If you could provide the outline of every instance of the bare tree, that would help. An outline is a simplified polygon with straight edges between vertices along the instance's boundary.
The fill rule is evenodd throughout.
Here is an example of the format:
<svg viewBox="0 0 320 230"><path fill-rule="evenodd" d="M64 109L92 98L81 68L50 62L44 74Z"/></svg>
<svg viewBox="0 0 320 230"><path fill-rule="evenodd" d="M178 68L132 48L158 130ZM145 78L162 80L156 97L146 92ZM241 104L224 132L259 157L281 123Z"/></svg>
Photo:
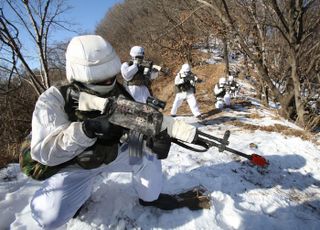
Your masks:
<svg viewBox="0 0 320 230"><path fill-rule="evenodd" d="M318 38L320 16L319 1L313 0L308 1L296 0L279 1L273 0L247 1L213 1L195 0L198 2L212 9L228 28L230 28L237 37L239 44L244 52L254 63L259 73L261 80L270 90L276 101L280 102L282 114L286 117L294 120L300 125L305 127L309 126L314 127L319 120L316 113L310 113L310 98L315 98L319 93L319 87L316 89L318 74L316 70L319 65L319 36ZM302 90L302 86L306 87L307 84L307 90Z"/></svg>
<svg viewBox="0 0 320 230"><path fill-rule="evenodd" d="M280 103L280 112L286 118L292 119L302 126L309 128L315 127L319 121L319 91L320 47L319 43L320 5L319 0L286 0L282 1L270 0L251 0L247 1L235 0L176 0L172 1L158 0L145 1L141 0L129 0L117 5L110 10L103 21L97 27L96 32L109 40L116 48L122 58L128 58L128 51L132 45L141 45L146 47L147 54L153 56L155 60L164 60L176 64L187 61L192 64L196 63L196 54L197 44L207 42L209 37L213 35L225 41L226 75L228 71L228 47L239 47L243 53L258 72L258 81L265 95L266 104L269 96L276 102Z"/></svg>
<svg viewBox="0 0 320 230"><path fill-rule="evenodd" d="M194 44L207 38L198 26L203 26L195 16L194 12L198 11L202 6L195 8L191 8L185 1L177 0L172 1L156 0L145 1L141 0L128 0L121 4L116 5L108 12L106 16L101 22L96 29L96 33L101 35L111 42L115 47L123 59L128 57L128 52L131 46L136 45L141 45L145 47L147 55L156 61L160 61L165 60L176 63L187 62L192 63L196 62L196 56L193 51L195 50Z"/></svg>
<svg viewBox="0 0 320 230"><path fill-rule="evenodd" d="M58 18L70 8L65 6L63 0L47 0L31 1L25 0L21 1L3 0L3 7L7 7L5 12L2 7L0 10L0 45L1 53L4 54L1 58L1 64L0 69L8 74L9 83L13 76L21 78L31 84L38 95L51 86L50 77L49 49L50 47L49 41L50 33L53 29L60 28L67 29L66 27L67 23ZM40 63L40 68L37 74L32 68L32 65L30 59L30 50L25 49L27 44L37 50L37 58ZM14 19L9 17L6 13L9 9L14 17ZM17 68L20 64L21 68Z"/></svg>

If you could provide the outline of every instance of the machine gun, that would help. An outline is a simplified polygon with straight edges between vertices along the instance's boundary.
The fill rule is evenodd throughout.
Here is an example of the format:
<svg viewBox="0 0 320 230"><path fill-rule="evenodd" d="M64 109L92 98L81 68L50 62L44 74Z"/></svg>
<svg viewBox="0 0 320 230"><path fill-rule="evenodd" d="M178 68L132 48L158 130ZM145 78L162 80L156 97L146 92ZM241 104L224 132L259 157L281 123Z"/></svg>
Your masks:
<svg viewBox="0 0 320 230"><path fill-rule="evenodd" d="M156 107L141 103L132 101L120 96L115 100L109 102L108 115L108 121L111 123L133 131L135 138L131 141L136 144L143 139L143 136L150 137L154 137L164 130L166 130L171 138L171 142L175 143L185 148L199 152L204 152L213 147L217 147L220 152L227 151L246 158L251 161L255 165L265 167L269 164L265 158L256 154L249 155L228 147L227 146L229 143L228 139L231 131L227 130L222 139L209 134L202 132L191 125L174 120L173 118L164 116ZM192 138L190 140L190 135L185 135L189 133L177 132L181 127L181 126L186 127L188 131L187 132L191 133ZM141 151L133 151L132 155L138 158L142 158ZM190 144L195 145L202 148L193 148ZM139 145L142 149L142 144ZM130 147L129 149L129 156L130 154Z"/></svg>

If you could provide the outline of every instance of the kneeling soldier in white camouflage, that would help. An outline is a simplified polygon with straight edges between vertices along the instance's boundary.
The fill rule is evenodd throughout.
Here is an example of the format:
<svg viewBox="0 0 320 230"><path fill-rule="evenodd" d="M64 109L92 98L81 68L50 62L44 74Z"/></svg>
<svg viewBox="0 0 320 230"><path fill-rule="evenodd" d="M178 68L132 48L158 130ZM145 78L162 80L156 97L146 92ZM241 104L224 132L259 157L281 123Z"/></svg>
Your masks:
<svg viewBox="0 0 320 230"><path fill-rule="evenodd" d="M30 204L32 216L42 228L56 228L64 224L73 217L91 195L94 182L98 175L104 172L132 172L133 185L141 205L152 206L168 210L188 206L173 196L160 193L162 188L162 171L160 159L167 158L171 143L168 134L172 137L191 143L195 137L195 128L189 125L176 122L170 117L161 119L161 137L157 138L152 136L152 144L143 147L139 164L131 164L129 150L136 147L129 141L123 143L122 139L127 130L121 126L110 123L107 114L109 99L113 97L117 98L121 96L133 101L131 97L126 91L116 80L116 76L120 71L121 64L118 56L110 44L101 37L96 35L86 35L73 38L67 47L66 58L66 68L67 78L70 84L57 87L52 86L41 95L36 104L32 120L32 135L30 155L20 161L27 167L22 167L23 171L33 178L45 181L40 189L35 192ZM25 165L26 161L32 165ZM141 106L147 105L136 103ZM194 209L199 209L197 205Z"/></svg>
<svg viewBox="0 0 320 230"><path fill-rule="evenodd" d="M232 75L230 75L229 74L227 83L229 90L230 88L230 94L231 98L233 98L237 97L237 95L240 90L240 85L237 83Z"/></svg>
<svg viewBox="0 0 320 230"><path fill-rule="evenodd" d="M222 109L225 107L229 107L231 102L231 98L229 92L226 82L226 78L225 77L221 77L223 78L220 78L218 83L215 86L213 92L214 90L214 95L216 100L215 103L215 107L218 109Z"/></svg>

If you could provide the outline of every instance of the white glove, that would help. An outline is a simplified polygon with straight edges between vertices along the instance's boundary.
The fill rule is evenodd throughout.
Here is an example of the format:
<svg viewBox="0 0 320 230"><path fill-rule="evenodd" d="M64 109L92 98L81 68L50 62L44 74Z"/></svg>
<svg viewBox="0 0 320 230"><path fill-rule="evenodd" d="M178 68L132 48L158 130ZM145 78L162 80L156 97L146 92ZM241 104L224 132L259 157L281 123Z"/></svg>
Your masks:
<svg viewBox="0 0 320 230"><path fill-rule="evenodd" d="M106 106L109 101L107 98L104 98L100 97L90 94L84 92L80 92L79 98L79 102L78 109L81 111L88 111L97 110L102 112L100 113L104 113L105 111Z"/></svg>
<svg viewBox="0 0 320 230"><path fill-rule="evenodd" d="M168 134L169 136L185 142L192 143L195 138L196 134L196 127L193 126L186 123L182 121L173 119L173 118L168 116L164 116L161 128L161 131L167 129Z"/></svg>
<svg viewBox="0 0 320 230"><path fill-rule="evenodd" d="M158 71L160 71L162 67L157 65L152 65L152 68Z"/></svg>
<svg viewBox="0 0 320 230"><path fill-rule="evenodd" d="M134 59L133 62L134 64L138 65L142 63L142 59Z"/></svg>

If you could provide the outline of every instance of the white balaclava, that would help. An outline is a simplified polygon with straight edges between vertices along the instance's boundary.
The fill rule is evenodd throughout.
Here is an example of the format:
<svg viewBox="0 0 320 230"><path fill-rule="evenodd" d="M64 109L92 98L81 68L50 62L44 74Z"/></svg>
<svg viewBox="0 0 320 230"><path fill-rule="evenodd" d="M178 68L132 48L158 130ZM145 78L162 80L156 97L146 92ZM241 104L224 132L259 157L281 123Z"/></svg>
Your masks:
<svg viewBox="0 0 320 230"><path fill-rule="evenodd" d="M105 94L112 90L116 82L115 76L120 72L121 62L118 56L112 46L100 36L96 35L86 35L75 37L71 40L67 48L66 55L66 74L69 82L77 81L83 83L87 87L101 94ZM102 84L108 80L112 79L111 83Z"/></svg>
<svg viewBox="0 0 320 230"><path fill-rule="evenodd" d="M191 69L190 65L186 63L187 64L183 64L181 68L180 73L184 73L185 74L191 71Z"/></svg>
<svg viewBox="0 0 320 230"><path fill-rule="evenodd" d="M133 58L139 56L144 56L144 48L140 46L133 46L130 51L130 56Z"/></svg>
<svg viewBox="0 0 320 230"><path fill-rule="evenodd" d="M223 77L219 79L219 87L224 87L226 83L226 79L227 78Z"/></svg>
<svg viewBox="0 0 320 230"><path fill-rule="evenodd" d="M142 61L144 57L144 48L140 46L133 46L130 51L130 55L135 64L141 64Z"/></svg>

